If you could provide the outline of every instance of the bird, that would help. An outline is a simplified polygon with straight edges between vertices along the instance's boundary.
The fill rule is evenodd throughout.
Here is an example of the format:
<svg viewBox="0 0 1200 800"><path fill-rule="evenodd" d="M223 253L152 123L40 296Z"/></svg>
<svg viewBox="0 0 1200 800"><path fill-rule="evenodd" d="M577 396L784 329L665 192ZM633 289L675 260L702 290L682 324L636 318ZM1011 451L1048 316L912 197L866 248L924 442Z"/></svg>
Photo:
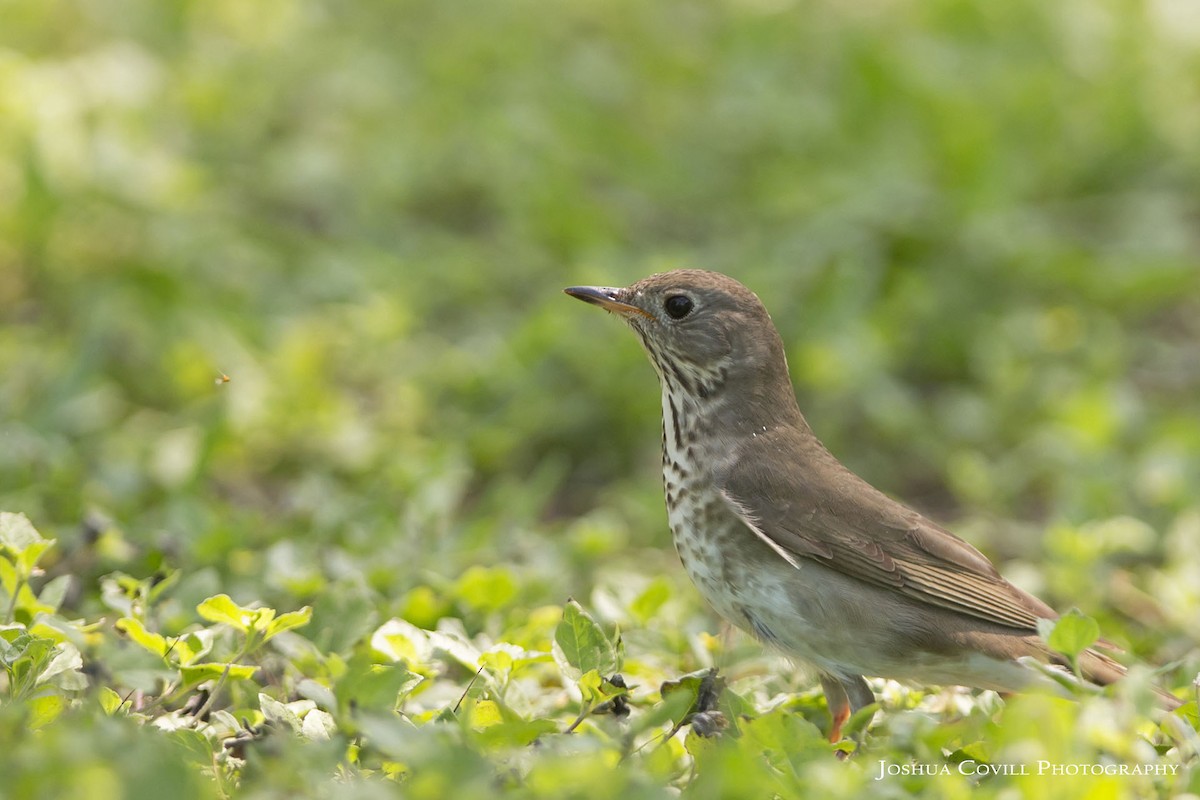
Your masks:
<svg viewBox="0 0 1200 800"><path fill-rule="evenodd" d="M836 459L816 436L798 406L781 337L760 298L736 280L718 272L684 269L655 274L626 287L573 286L564 293L618 315L637 334L659 378L662 404L662 467L668 521L676 551L693 585L722 618L817 674L832 718L828 739L838 743L846 720L876 701L864 675L918 684L958 685L1012 694L1040 683L1062 689L1037 664L1069 666L1038 634L1039 621L1059 618L1049 605L1005 579L979 549L869 484ZM1112 646L1102 641L1078 655L1079 674L1089 683L1103 686L1121 679L1126 668L1096 647ZM1166 709L1181 705L1176 697L1158 689Z"/></svg>

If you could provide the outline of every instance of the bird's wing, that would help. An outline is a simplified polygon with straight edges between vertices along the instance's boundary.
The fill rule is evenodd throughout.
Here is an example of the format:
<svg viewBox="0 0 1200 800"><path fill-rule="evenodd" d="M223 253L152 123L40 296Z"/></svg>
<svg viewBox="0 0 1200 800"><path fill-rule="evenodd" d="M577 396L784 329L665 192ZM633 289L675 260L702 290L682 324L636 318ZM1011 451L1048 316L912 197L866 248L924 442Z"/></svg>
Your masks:
<svg viewBox="0 0 1200 800"><path fill-rule="evenodd" d="M915 600L962 613L995 624L1021 629L1036 629L1037 618L1054 618L1058 615L1044 603L1007 582L979 551L953 534L882 494L843 466L808 431L783 428L756 436L736 451L716 477L726 502L754 533L792 564L802 566L800 559L810 559L866 583L897 591ZM792 468L786 470L772 469L767 465L782 460Z"/></svg>

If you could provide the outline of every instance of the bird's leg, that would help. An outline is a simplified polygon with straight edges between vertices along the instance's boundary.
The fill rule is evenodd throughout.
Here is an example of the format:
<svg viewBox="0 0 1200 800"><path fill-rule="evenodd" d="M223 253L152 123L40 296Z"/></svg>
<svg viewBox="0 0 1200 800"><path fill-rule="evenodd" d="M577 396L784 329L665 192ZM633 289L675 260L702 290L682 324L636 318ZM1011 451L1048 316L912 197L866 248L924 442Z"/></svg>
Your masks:
<svg viewBox="0 0 1200 800"><path fill-rule="evenodd" d="M850 711L850 717L864 708L871 706L876 702L875 696L862 676L854 675L843 679L843 688L849 697ZM867 730L874 715L872 711L871 717L867 718L854 738L856 742L856 750L862 747L865 741Z"/></svg>
<svg viewBox="0 0 1200 800"><path fill-rule="evenodd" d="M836 743L841 740L841 729L851 714L851 708L849 699L841 681L831 676L821 675L820 680L827 701L827 705L832 719L829 737L829 742Z"/></svg>
<svg viewBox="0 0 1200 800"><path fill-rule="evenodd" d="M851 715L876 702L874 694L862 676L854 675L842 680L842 684L849 697L851 709Z"/></svg>
<svg viewBox="0 0 1200 800"><path fill-rule="evenodd" d="M875 702L875 697L863 677L858 675L845 677L821 676L821 682L832 718L829 741L835 744L840 741L843 725L854 714ZM866 729L865 725L856 739L861 746ZM838 758L844 758L849 754L845 751L841 751Z"/></svg>

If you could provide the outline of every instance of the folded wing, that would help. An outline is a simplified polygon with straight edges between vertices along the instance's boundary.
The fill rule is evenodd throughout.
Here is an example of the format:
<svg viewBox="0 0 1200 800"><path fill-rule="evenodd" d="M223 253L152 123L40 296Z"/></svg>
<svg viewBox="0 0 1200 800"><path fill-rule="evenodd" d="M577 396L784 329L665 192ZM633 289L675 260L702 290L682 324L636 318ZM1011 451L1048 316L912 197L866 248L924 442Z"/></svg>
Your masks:
<svg viewBox="0 0 1200 800"><path fill-rule="evenodd" d="M1047 605L1005 580L979 551L950 532L881 493L841 465L809 431L787 427L755 436L733 456L728 468L717 476L725 500L755 534L788 560L810 559L866 583L897 591L913 599L1015 629L1036 630L1037 619L1058 617ZM797 468L788 470L768 470L763 465L779 461L763 457L772 451Z"/></svg>

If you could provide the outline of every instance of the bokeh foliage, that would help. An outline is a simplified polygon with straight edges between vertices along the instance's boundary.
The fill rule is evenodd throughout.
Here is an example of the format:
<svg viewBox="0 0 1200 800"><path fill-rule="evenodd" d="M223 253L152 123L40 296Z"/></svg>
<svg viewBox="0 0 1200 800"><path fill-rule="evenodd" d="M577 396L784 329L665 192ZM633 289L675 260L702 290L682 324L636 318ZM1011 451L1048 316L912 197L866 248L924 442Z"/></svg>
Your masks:
<svg viewBox="0 0 1200 800"><path fill-rule="evenodd" d="M369 794L390 786L360 780L344 746L362 736L375 769L432 798L443 780L540 796L657 796L670 784L706 798L756 792L719 776L752 773L760 795L815 783L836 793L921 791L961 797L968 782L868 782L872 759L934 759L980 741L998 753L1038 738L1038 713L1070 735L1073 759L1146 756L1145 724L1127 715L1017 703L991 721L988 706L909 713L902 708L940 698L888 690L897 721L875 734L861 769L833 762L805 720L825 724L808 684L739 639L723 640L669 553L658 485L657 387L634 341L616 323L558 293L568 283L621 284L674 265L721 269L757 290L784 334L802 407L832 450L871 481L958 529L1059 609L1078 604L1141 659L1178 665L1164 680L1179 689L1195 674L1200 601L1200 22L1189 0L953 2L435 2L6 0L0 17L0 509L25 513L55 546L40 555L41 575L20 608L93 628L58 637L80 650L88 689L64 688L63 718L43 726L14 698L0 709L4 764L22 764L20 792L90 786L146 794L161 780L207 792L333 791L335 774ZM506 704L468 712L462 725L407 729L370 693L399 691L362 660L388 662L370 642L395 618L425 632L446 626L476 647L546 652L568 595L624 631L637 711L652 707L659 683L718 662L730 669L753 720L740 738L666 745L615 765L619 724L592 726L530 753L476 736L502 722L516 742L550 719L562 730L580 713L578 687L543 660L522 667L531 697L520 729ZM154 697L167 675L112 626L133 617L164 637L206 630L196 607L219 594L287 612L311 605L312 621L255 651L274 684L231 687L217 699L233 713L267 713L256 697L299 703L299 682L362 684L361 719L334 704L335 746L284 734L244 746L245 767L212 766L210 781L150 729L100 712L100 687ZM395 657L428 677L421 708L453 708L474 667L432 648ZM1053 793L1198 791L1195 774L1171 784L1058 782ZM498 683L483 681L467 706L497 702Z"/></svg>

